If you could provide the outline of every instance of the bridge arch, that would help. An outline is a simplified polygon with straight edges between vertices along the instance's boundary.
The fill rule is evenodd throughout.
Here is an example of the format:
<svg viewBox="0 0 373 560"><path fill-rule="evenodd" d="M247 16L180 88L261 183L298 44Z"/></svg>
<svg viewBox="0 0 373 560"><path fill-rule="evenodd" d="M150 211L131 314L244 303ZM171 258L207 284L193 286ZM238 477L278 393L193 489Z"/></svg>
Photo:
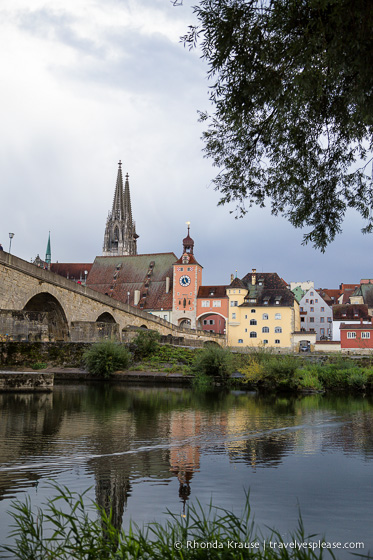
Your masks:
<svg viewBox="0 0 373 560"><path fill-rule="evenodd" d="M116 321L112 314L108 312L103 312L97 317L96 322L100 322L111 323L113 324L117 322Z"/></svg>
<svg viewBox="0 0 373 560"><path fill-rule="evenodd" d="M52 340L61 341L67 341L69 338L69 330L68 323L65 312L60 302L53 295L48 292L40 292L29 299L23 309L25 311L47 312L48 315L49 336Z"/></svg>
<svg viewBox="0 0 373 560"><path fill-rule="evenodd" d="M210 310L201 314L196 318L197 328L202 329L203 329L203 320L208 318L209 317L214 317L216 316L222 319L222 323L218 329L211 329L215 332L225 332L226 323L227 317L220 313L215 311Z"/></svg>

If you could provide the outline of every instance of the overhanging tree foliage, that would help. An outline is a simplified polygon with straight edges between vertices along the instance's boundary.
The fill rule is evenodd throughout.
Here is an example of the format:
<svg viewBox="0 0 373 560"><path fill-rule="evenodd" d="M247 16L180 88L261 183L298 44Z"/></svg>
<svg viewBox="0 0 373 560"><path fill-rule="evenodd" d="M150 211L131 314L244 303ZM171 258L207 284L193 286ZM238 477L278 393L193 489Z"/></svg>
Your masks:
<svg viewBox="0 0 373 560"><path fill-rule="evenodd" d="M272 213L285 215L295 227L307 227L304 243L311 242L322 251L340 230L347 208L357 209L364 221L363 233L373 231L373 183L367 171L372 149L373 87L373 3L369 0L202 0L193 8L200 24L191 28L182 41L191 48L199 45L209 66L209 76L213 81L210 92L214 114L200 113L200 119L208 124L204 135L206 156L212 158L219 171L214 180L215 187L222 193L220 204L236 201L239 216L244 215L253 204L263 206L270 199Z"/></svg>

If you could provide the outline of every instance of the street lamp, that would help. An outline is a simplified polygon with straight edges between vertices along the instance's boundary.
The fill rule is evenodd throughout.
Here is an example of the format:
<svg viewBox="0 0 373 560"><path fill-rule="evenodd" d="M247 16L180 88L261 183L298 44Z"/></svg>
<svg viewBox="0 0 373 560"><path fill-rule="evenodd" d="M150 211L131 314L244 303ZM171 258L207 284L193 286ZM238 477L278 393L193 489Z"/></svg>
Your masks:
<svg viewBox="0 0 373 560"><path fill-rule="evenodd" d="M9 245L9 254L11 251L11 246L12 240L14 236L14 233L9 233L10 242Z"/></svg>
<svg viewBox="0 0 373 560"><path fill-rule="evenodd" d="M87 270L84 271L85 277L85 286L86 284L87 277L88 271Z"/></svg>

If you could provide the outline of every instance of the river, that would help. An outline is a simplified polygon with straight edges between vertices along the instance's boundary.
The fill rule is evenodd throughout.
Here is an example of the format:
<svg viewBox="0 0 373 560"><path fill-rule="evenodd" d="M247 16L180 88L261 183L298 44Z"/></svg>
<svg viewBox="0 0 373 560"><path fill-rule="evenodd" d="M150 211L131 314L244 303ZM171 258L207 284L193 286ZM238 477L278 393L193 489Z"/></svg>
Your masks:
<svg viewBox="0 0 373 560"><path fill-rule="evenodd" d="M248 491L256 525L267 535L266 525L275 528L286 541L297 526L300 511L307 534L315 533L331 542L364 543L364 549L336 552L337 559L352 558L349 552L373 552L372 510L373 498L373 399L364 396L324 395L268 397L241 391L199 393L187 388L86 384L82 385L56 385L52 394L0 394L0 519L0 543L5 544L11 521L8 512L13 499L24 500L28 494L36 507L55 493L49 483L65 484L71 490L82 492L88 488L87 496L106 508L111 502L116 524L127 528L131 519L140 525L165 518L166 508L181 516L197 499L205 508L212 501L212 505L242 512Z"/></svg>

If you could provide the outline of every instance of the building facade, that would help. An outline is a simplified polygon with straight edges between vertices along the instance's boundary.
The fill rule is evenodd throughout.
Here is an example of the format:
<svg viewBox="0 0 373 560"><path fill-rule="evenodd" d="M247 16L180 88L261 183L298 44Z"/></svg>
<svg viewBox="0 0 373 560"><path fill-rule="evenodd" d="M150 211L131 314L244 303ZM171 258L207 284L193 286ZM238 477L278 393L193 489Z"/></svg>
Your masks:
<svg viewBox="0 0 373 560"><path fill-rule="evenodd" d="M226 291L227 286L200 286L197 297L197 326L208 331L223 334L226 332L226 320L228 319L229 301Z"/></svg>
<svg viewBox="0 0 373 560"><path fill-rule="evenodd" d="M293 349L293 333L300 330L299 305L294 295L281 278L275 273L257 273L254 269L242 279L235 278L226 290L229 301L229 315L227 325L227 333L228 345L234 347L271 347L275 349Z"/></svg>
<svg viewBox="0 0 373 560"><path fill-rule="evenodd" d="M300 324L301 330L306 331L315 332L317 341L321 340L332 339L332 310L319 293L313 288L310 288L304 295L299 302L300 310Z"/></svg>

